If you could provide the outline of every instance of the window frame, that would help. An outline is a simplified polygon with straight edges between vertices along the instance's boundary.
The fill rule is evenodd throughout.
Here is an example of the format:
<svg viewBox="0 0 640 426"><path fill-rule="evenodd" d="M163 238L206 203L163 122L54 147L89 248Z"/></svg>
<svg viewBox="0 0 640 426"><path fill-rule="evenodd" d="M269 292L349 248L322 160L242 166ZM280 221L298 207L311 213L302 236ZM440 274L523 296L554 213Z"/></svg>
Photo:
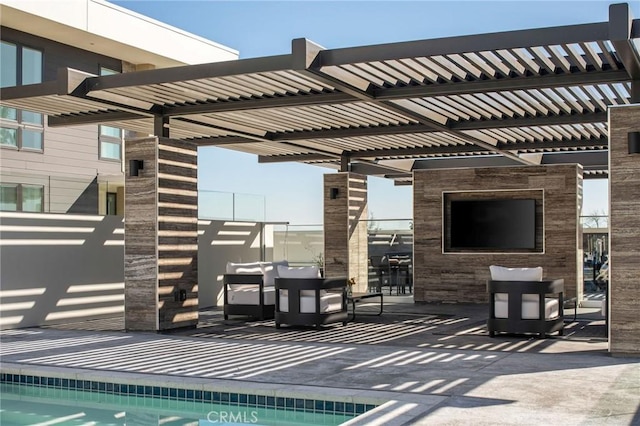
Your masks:
<svg viewBox="0 0 640 426"><path fill-rule="evenodd" d="M111 126L99 125L98 128L98 158L103 161L118 162L123 162L123 151L124 131L123 129ZM103 143L107 143L117 145L119 146L119 158L114 158L109 156L103 155ZM120 74L118 71L102 66L101 65L99 72L101 76L107 75ZM120 135L119 138L109 135L103 133L103 128L117 129Z"/></svg>
<svg viewBox="0 0 640 426"><path fill-rule="evenodd" d="M16 120L0 117L0 128L12 130L16 130L16 145L0 144L0 148L14 150L40 153L44 152L44 139L45 115L28 111L30 114L37 114L40 118L40 124L36 123L23 121L23 110L15 108L4 107L16 111ZM23 52L25 48L40 53L40 83L42 82L44 73L44 50L22 43L9 40L0 40L0 43L15 46L16 59L15 80L17 86L23 85L24 67ZM24 131L36 133L40 135L40 148L24 147Z"/></svg>
<svg viewBox="0 0 640 426"><path fill-rule="evenodd" d="M37 213L41 213L45 211L45 185L34 184L6 182L0 182L0 187L13 187L16 192L16 210L2 210L0 207L0 211L11 211L18 212ZM24 187L34 188L38 188L41 190L40 205L41 206L40 211L24 210L24 198L23 191Z"/></svg>

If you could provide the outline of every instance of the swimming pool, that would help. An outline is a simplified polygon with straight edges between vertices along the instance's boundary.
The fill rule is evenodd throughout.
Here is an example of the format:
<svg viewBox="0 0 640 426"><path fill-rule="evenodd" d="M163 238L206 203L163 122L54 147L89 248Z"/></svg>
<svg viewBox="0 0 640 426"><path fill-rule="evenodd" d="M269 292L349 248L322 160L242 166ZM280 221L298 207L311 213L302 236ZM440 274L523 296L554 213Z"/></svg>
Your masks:
<svg viewBox="0 0 640 426"><path fill-rule="evenodd" d="M173 387L141 385L129 383L86 380L18 374L2 373L0 377L0 425L62 424L75 425L85 424L106 425L196 425L200 426L228 424L265 425L338 425L374 408L375 405L311 399L201 390Z"/></svg>

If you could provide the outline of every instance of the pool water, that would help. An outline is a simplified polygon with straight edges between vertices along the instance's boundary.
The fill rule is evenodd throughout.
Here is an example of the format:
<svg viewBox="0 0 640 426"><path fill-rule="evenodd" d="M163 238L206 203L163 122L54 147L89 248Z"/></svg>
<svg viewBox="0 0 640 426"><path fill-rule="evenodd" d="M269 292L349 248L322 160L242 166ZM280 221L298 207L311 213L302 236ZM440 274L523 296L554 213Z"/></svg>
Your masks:
<svg viewBox="0 0 640 426"><path fill-rule="evenodd" d="M1 426L46 424L67 425L188 425L202 426L219 425L338 425L355 417L357 414L333 413L322 410L298 410L262 407L238 403L218 403L110 393L101 393L75 389L61 389L23 384L4 383L0 384L0 422Z"/></svg>

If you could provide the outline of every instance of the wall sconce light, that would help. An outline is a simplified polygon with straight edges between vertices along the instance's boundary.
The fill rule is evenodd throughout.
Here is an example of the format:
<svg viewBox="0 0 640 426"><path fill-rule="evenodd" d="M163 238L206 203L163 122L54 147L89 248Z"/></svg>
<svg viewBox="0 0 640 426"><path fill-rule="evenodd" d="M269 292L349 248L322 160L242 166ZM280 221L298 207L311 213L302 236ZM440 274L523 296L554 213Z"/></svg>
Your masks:
<svg viewBox="0 0 640 426"><path fill-rule="evenodd" d="M143 160L129 160L129 175L132 176L139 176L139 170L143 170L144 168L144 164Z"/></svg>
<svg viewBox="0 0 640 426"><path fill-rule="evenodd" d="M629 132L628 135L628 153L631 154L640 154L640 132Z"/></svg>
<svg viewBox="0 0 640 426"><path fill-rule="evenodd" d="M339 189L337 188L330 188L330 199L336 199L338 195L339 191Z"/></svg>

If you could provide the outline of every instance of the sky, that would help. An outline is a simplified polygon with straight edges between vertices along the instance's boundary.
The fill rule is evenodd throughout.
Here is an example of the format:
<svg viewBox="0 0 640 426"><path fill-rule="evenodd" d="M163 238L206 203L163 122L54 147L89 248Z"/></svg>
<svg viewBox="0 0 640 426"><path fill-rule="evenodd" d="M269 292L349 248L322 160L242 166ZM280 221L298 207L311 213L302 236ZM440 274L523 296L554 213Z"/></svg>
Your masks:
<svg viewBox="0 0 640 426"><path fill-rule="evenodd" d="M110 2L239 51L241 59L290 53L292 39L306 38L326 48L336 48L483 33L608 21L608 5L619 1L318 1L216 1L212 0L186 1L135 0ZM199 190L204 191L218 191L261 196L266 200L266 221L286 221L292 224L323 224L322 190L324 174L334 172L330 169L310 165L289 163L259 164L256 156L213 147L199 148ZM412 217L412 186L395 186L391 180L370 177L368 181L369 219L408 219ZM607 180L585 180L583 214L607 213L608 184ZM640 16L640 1L630 1L634 17Z"/></svg>

